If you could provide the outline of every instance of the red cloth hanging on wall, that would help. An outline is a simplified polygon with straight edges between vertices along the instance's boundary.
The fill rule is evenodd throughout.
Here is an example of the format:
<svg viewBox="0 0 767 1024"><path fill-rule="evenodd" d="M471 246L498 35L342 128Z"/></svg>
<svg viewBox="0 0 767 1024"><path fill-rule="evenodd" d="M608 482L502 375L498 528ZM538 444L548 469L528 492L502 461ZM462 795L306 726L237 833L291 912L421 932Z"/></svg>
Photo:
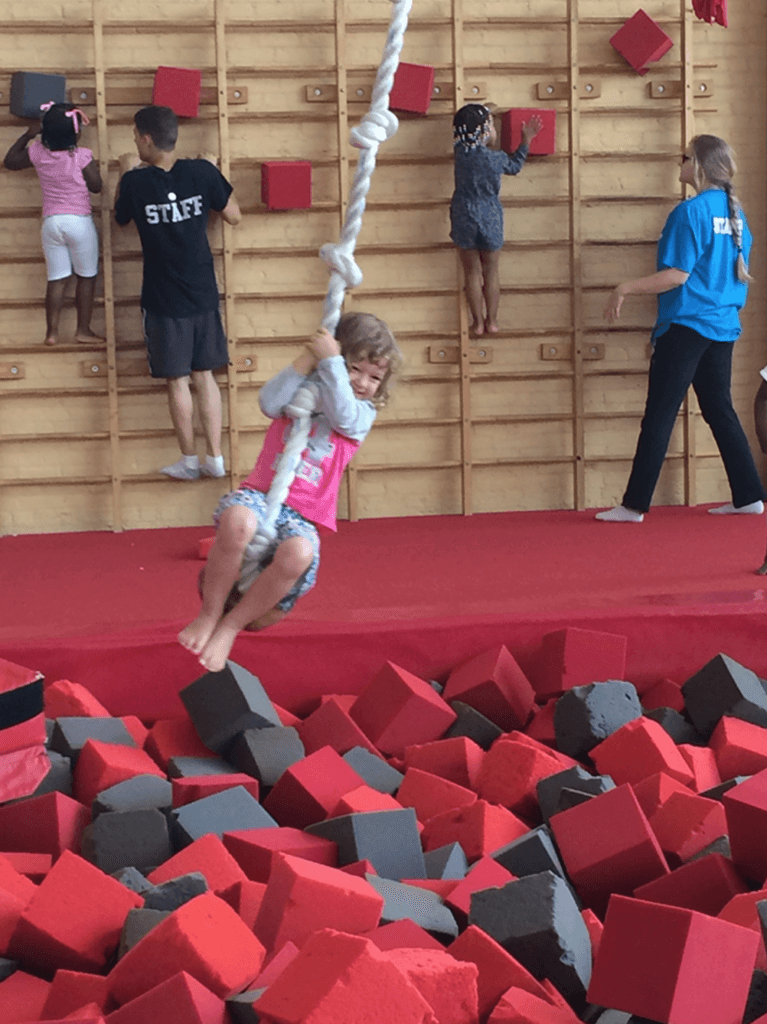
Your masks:
<svg viewBox="0 0 767 1024"><path fill-rule="evenodd" d="M694 12L698 18L705 21L710 24L714 22L724 27L728 27L727 6L727 0L693 0L693 8Z"/></svg>

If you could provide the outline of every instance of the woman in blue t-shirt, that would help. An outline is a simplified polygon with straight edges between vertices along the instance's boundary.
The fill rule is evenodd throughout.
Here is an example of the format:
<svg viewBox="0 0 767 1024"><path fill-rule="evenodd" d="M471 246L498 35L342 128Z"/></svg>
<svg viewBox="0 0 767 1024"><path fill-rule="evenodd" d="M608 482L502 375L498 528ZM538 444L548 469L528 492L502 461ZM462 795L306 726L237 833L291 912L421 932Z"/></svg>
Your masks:
<svg viewBox="0 0 767 1024"><path fill-rule="evenodd" d="M732 502L708 511L723 514L762 514L765 495L749 444L731 401L732 344L740 334L739 311L746 301L751 234L731 182L736 168L729 144L710 134L695 136L682 157L679 181L693 187L697 194L677 206L668 217L658 244L657 273L617 285L603 313L610 323L618 319L625 296L633 294L658 294L658 315L652 337L653 345L645 410L629 481L620 506L597 514L596 519L615 522L641 522L649 508L677 415L690 384L694 388L704 420L709 425L723 460L732 494Z"/></svg>

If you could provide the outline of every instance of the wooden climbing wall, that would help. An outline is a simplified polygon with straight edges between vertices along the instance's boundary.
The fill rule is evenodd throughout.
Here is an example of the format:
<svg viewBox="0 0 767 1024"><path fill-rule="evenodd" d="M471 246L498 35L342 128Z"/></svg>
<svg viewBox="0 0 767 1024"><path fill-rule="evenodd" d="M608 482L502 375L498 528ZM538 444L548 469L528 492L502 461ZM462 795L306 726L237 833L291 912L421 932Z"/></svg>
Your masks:
<svg viewBox="0 0 767 1024"><path fill-rule="evenodd" d="M356 254L365 279L345 308L369 309L390 322L407 357L404 377L346 477L341 514L349 518L601 506L619 501L628 474L644 398L653 299L628 299L620 328L606 329L600 313L612 284L654 270L654 244L666 215L679 198L678 159L687 138L696 131L721 134L737 148L740 192L755 236L752 290L735 359L734 394L743 422L752 438L751 406L765 356L765 82L766 20L758 4L732 5L730 29L704 25L681 0L650 0L642 6L674 40L674 48L642 77L628 68L607 40L637 8L636 0L415 0L401 59L435 67L435 92L427 115L402 114L399 134L381 147ZM149 101L158 64L202 69L204 95L199 118L182 123L179 156L216 152L245 213L238 228L210 226L234 365L219 378L224 396L227 463L233 485L251 469L266 425L257 405L258 385L288 361L318 321L328 276L316 250L338 237L356 159L347 131L364 113L389 22L390 0L131 0L38 0L35 5L6 0L1 12L0 143L6 150L24 127L6 111L11 70L59 72L93 119L82 140L98 157L107 186L94 208L104 256L95 326L107 339L101 347L70 344L75 314L65 310L61 345L43 347L45 270L39 243L39 187L34 172L2 172L0 264L0 533L139 528L208 523L223 481L174 484L156 471L177 456L162 383L147 377L138 304L142 261L134 228L119 229L111 218L119 154L132 150L132 112ZM520 175L503 183L507 241L501 259L501 332L490 339L469 339L456 256L447 236L452 174L450 122L455 106L475 98L507 108L543 106L557 109L557 153L531 159ZM692 398L682 411L656 494L658 504L726 500L726 480L715 447ZM260 201L260 164L269 159L301 159L313 162L313 209L270 213Z"/></svg>

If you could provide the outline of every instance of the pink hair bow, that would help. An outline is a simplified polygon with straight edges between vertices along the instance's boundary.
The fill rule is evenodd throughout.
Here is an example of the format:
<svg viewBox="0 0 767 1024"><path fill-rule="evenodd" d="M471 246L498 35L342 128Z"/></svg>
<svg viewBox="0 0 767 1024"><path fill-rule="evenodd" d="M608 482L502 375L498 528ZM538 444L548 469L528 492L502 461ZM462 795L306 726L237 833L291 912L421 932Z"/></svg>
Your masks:
<svg viewBox="0 0 767 1024"><path fill-rule="evenodd" d="M65 112L65 116L73 119L75 132L77 135L80 130L80 124L78 118L82 118L83 125L89 125L89 118L78 108L73 109Z"/></svg>
<svg viewBox="0 0 767 1024"><path fill-rule="evenodd" d="M54 101L48 101L48 102L40 105L40 111L46 112L52 108L55 104Z"/></svg>

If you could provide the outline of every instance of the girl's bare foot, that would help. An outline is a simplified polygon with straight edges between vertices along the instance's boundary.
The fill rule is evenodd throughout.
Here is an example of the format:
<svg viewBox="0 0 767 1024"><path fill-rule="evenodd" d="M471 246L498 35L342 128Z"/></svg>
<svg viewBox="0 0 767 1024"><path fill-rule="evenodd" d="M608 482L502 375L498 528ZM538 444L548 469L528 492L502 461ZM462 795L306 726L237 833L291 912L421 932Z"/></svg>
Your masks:
<svg viewBox="0 0 767 1024"><path fill-rule="evenodd" d="M58 344L58 339L56 335L50 334L45 338L44 344L48 346L52 346Z"/></svg>
<svg viewBox="0 0 767 1024"><path fill-rule="evenodd" d="M494 321L488 320L485 325L485 329L487 333L498 333L499 329L498 324Z"/></svg>
<svg viewBox="0 0 767 1024"><path fill-rule="evenodd" d="M484 324L480 323L472 323L470 330L475 337L479 337L483 334L485 329Z"/></svg>
<svg viewBox="0 0 767 1024"><path fill-rule="evenodd" d="M103 342L105 339L89 329L84 330L78 329L75 334L75 341L81 343Z"/></svg>
<svg viewBox="0 0 767 1024"><path fill-rule="evenodd" d="M200 663L210 672L218 672L224 669L233 645L238 633L237 629L219 623L217 627L203 649L199 659Z"/></svg>
<svg viewBox="0 0 767 1024"><path fill-rule="evenodd" d="M186 649L195 654L200 654L204 649L215 629L218 622L217 618L201 611L197 618L182 630L178 635L178 640Z"/></svg>

